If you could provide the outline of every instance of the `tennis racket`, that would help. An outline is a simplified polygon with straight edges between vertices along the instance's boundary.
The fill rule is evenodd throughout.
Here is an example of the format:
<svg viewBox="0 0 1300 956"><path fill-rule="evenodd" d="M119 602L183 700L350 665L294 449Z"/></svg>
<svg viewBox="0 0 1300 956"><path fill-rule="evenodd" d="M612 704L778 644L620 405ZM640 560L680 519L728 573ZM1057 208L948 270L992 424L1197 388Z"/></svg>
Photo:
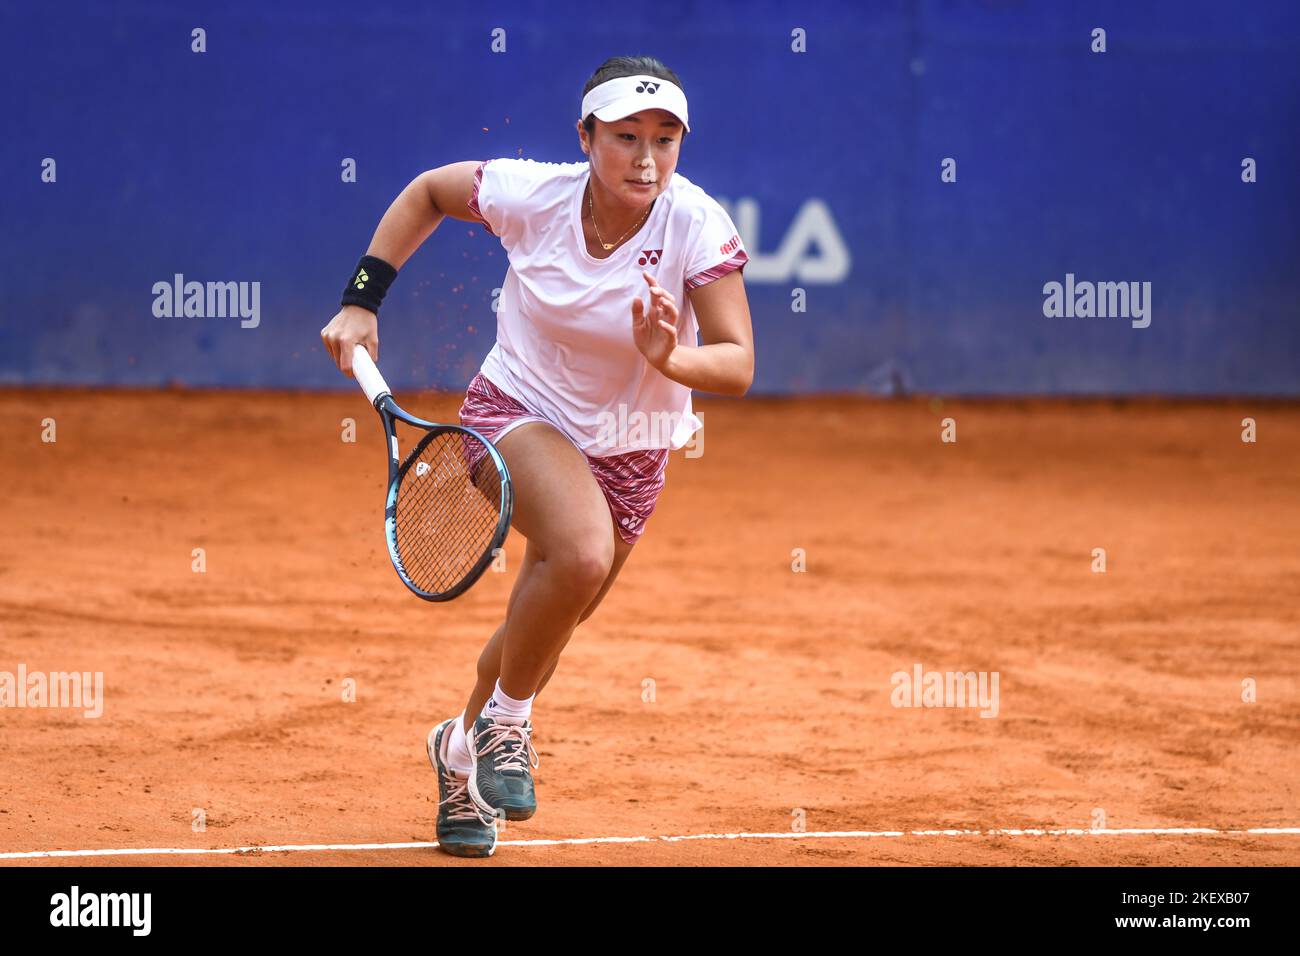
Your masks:
<svg viewBox="0 0 1300 956"><path fill-rule="evenodd" d="M353 357L353 374L383 422L388 449L388 486L385 510L385 535L390 558L401 581L416 595L428 601L448 601L462 594L478 580L508 536L514 494L506 463L494 445L471 428L427 422L406 412L394 400L387 385L365 347L357 345ZM410 452L401 460L395 426L397 420L424 432Z"/></svg>

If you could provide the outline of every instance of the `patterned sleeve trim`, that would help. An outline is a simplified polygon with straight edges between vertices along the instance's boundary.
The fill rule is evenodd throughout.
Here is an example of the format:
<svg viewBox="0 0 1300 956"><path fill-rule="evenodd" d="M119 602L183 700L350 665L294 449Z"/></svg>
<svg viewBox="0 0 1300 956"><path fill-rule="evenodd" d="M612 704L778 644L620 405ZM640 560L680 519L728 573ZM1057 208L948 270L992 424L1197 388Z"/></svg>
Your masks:
<svg viewBox="0 0 1300 956"><path fill-rule="evenodd" d="M733 257L712 268L687 278L685 284L688 291L709 283L735 270L742 270L749 257L742 249L736 253Z"/></svg>
<svg viewBox="0 0 1300 956"><path fill-rule="evenodd" d="M478 200L484 166L491 160L480 162L475 172L472 193L467 205L470 212L478 222L480 222L489 234L496 235L491 226L483 216L480 210Z"/></svg>

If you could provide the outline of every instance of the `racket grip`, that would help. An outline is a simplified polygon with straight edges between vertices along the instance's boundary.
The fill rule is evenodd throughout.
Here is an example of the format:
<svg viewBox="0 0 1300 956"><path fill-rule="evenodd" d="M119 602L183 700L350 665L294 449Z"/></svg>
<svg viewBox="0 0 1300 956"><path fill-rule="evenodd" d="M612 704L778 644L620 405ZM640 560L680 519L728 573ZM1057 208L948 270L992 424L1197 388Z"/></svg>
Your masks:
<svg viewBox="0 0 1300 956"><path fill-rule="evenodd" d="M391 393L384 379L371 358L365 346L358 344L354 350L352 370L357 381L372 405L379 397Z"/></svg>

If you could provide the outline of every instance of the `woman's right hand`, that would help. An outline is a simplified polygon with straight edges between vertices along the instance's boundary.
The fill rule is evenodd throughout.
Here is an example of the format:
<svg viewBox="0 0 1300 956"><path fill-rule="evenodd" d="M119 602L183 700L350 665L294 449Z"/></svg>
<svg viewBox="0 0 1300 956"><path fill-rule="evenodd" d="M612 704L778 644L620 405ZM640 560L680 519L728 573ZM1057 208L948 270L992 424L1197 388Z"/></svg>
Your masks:
<svg viewBox="0 0 1300 956"><path fill-rule="evenodd" d="M378 343L377 316L372 312L358 305L345 305L321 331L321 336L325 346L340 369L347 375L352 376L352 361L355 345L364 345L373 359L378 362Z"/></svg>

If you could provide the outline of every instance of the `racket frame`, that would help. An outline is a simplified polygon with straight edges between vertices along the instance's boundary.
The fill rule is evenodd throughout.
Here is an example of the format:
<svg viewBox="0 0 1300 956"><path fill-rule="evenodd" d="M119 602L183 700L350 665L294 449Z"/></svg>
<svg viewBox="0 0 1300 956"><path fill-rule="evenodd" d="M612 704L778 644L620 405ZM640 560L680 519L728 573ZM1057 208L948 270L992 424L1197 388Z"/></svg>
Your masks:
<svg viewBox="0 0 1300 956"><path fill-rule="evenodd" d="M427 421L407 412L397 404L365 348L358 345L354 354L354 374L380 418L383 425L388 453L388 486L385 508L385 539L391 563L403 584L418 597L431 602L445 602L460 596L479 579L504 544L509 531L513 506L513 486L505 460L493 443L475 430L461 425L449 425ZM498 521L490 546L465 576L450 591L430 593L412 582L399 555L396 537L396 510L401 481L427 445L441 435L452 432L467 434L481 442L501 478ZM405 458L401 458L395 427L396 420L425 431Z"/></svg>

